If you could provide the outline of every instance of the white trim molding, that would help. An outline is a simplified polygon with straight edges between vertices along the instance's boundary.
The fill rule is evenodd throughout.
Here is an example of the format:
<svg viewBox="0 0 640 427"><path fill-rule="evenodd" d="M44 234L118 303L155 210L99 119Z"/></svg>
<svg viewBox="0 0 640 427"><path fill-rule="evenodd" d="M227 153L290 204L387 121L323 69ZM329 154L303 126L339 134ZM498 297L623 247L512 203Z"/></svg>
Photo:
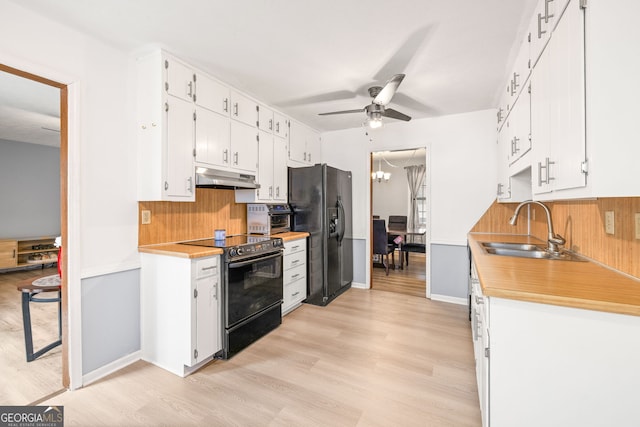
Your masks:
<svg viewBox="0 0 640 427"><path fill-rule="evenodd" d="M431 294L431 300L445 302L460 305L468 305L468 300L465 298L455 297L444 295L435 294Z"/></svg>
<svg viewBox="0 0 640 427"><path fill-rule="evenodd" d="M142 359L142 350L137 351L132 353L112 362L84 375L82 378L83 386L86 386L106 376Z"/></svg>

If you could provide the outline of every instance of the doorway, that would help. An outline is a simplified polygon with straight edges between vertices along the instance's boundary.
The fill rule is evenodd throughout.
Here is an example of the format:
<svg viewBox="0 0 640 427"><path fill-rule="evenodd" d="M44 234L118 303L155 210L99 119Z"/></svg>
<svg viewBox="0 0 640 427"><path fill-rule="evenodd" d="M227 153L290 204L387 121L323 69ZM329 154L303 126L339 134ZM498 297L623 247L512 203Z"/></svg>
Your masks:
<svg viewBox="0 0 640 427"><path fill-rule="evenodd" d="M59 192L57 208L59 214L58 229L45 232L34 228L33 233L22 232L14 236L11 231L3 230L1 238L16 238L31 237L30 233L61 235L63 247L67 241L67 226L68 126L67 85L1 64L0 73L5 85L0 102L0 127L4 127L7 132L1 132L0 139L12 144L11 148L22 156L48 145L50 150L52 138L58 141L58 178L51 177L51 181L57 181ZM2 356L3 364L10 361L3 369L10 379L5 382L6 388L1 391L3 404L20 405L32 405L69 387L68 350L68 304L67 279L65 273L67 269L66 256L59 261L63 272L61 284L62 308L62 346L48 352L31 362L26 362L20 295L15 286L18 282L44 275L58 273L56 268L41 269L37 268L19 269L3 274L2 283L4 289L1 304L12 313L6 317L11 321L3 325L3 337ZM53 328L57 336L57 304L31 304L34 345L35 349L39 348L38 336L41 325L51 330L49 320L55 324ZM22 198L37 198L44 212L50 204L38 197L38 192L32 189L23 193ZM36 175L32 165L26 164L14 182L19 185L21 176ZM58 104L55 113L49 105L50 101ZM19 148L20 144L31 146L26 150ZM53 100L42 95L53 93ZM38 315L43 316L37 325ZM29 96L30 88L34 96Z"/></svg>
<svg viewBox="0 0 640 427"><path fill-rule="evenodd" d="M370 276L372 289L380 290L422 297L427 297L427 257L426 252L428 232L428 199L426 149L420 148L389 151L371 152L371 168L372 174L370 184L372 222L370 230L373 230L373 219L383 220L387 233L387 243L393 256L389 256L389 273L385 265L387 257L374 254L374 240L373 231L371 237L372 257ZM394 230L403 232L393 233ZM408 179L412 180L411 186Z"/></svg>

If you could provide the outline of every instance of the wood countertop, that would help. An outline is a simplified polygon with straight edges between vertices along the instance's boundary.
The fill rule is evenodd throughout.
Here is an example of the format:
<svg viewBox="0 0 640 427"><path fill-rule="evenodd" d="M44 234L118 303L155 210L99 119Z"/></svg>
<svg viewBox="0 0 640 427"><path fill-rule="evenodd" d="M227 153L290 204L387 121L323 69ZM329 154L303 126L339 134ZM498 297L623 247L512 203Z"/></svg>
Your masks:
<svg viewBox="0 0 640 427"><path fill-rule="evenodd" d="M591 261L583 262L521 258L488 254L482 248L480 242L500 242L529 243L546 246L546 242L533 237L522 235L471 233L467 236L484 295L489 296L608 312L640 316L640 281Z"/></svg>
<svg viewBox="0 0 640 427"><path fill-rule="evenodd" d="M218 248L185 245L177 243L156 244L154 245L138 246L138 252L170 256L186 258L198 258L219 255L223 253L222 249Z"/></svg>
<svg viewBox="0 0 640 427"><path fill-rule="evenodd" d="M215 248L196 246L192 246L180 244L182 242L176 242L172 243L167 243L151 245L139 246L138 251L143 253L147 253L186 258L197 258L220 255L224 252L219 248ZM272 237L281 237L285 242L309 237L309 233L305 232L287 232L274 235Z"/></svg>
<svg viewBox="0 0 640 427"><path fill-rule="evenodd" d="M280 233L272 235L271 237L277 237L282 238L284 242L305 238L309 236L309 232L283 232L285 233Z"/></svg>

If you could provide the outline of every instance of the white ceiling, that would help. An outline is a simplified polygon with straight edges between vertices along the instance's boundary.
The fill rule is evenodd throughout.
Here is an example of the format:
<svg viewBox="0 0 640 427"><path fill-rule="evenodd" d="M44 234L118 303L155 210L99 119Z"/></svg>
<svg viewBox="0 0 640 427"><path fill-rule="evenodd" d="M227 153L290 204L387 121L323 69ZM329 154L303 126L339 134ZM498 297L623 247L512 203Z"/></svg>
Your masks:
<svg viewBox="0 0 640 427"><path fill-rule="evenodd" d="M406 76L389 107L419 118L473 111L495 107L515 51L514 42L522 39L536 0L326 0L313 2L289 0L55 0L11 0L24 7L98 38L125 51L142 53L149 45L160 46L227 83L259 99L296 119L322 131L359 127L365 119L364 113L335 116L317 116L324 112L362 108L370 102L366 89L373 85L383 85L393 74L405 72Z"/></svg>
<svg viewBox="0 0 640 427"><path fill-rule="evenodd" d="M0 72L0 139L11 141L34 143L56 147L60 147L60 121L59 117L60 95L60 89L20 77L4 72Z"/></svg>

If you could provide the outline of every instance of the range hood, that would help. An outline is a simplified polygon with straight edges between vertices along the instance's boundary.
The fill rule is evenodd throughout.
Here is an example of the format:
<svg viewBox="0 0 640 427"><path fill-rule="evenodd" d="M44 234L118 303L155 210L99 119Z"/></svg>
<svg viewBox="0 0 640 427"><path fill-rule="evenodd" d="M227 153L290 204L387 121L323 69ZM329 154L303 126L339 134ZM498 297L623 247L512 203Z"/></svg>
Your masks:
<svg viewBox="0 0 640 427"><path fill-rule="evenodd" d="M261 187L256 181L255 175L247 174L243 174L235 172L213 169L202 167L196 167L196 187L205 188L247 189L256 189Z"/></svg>

